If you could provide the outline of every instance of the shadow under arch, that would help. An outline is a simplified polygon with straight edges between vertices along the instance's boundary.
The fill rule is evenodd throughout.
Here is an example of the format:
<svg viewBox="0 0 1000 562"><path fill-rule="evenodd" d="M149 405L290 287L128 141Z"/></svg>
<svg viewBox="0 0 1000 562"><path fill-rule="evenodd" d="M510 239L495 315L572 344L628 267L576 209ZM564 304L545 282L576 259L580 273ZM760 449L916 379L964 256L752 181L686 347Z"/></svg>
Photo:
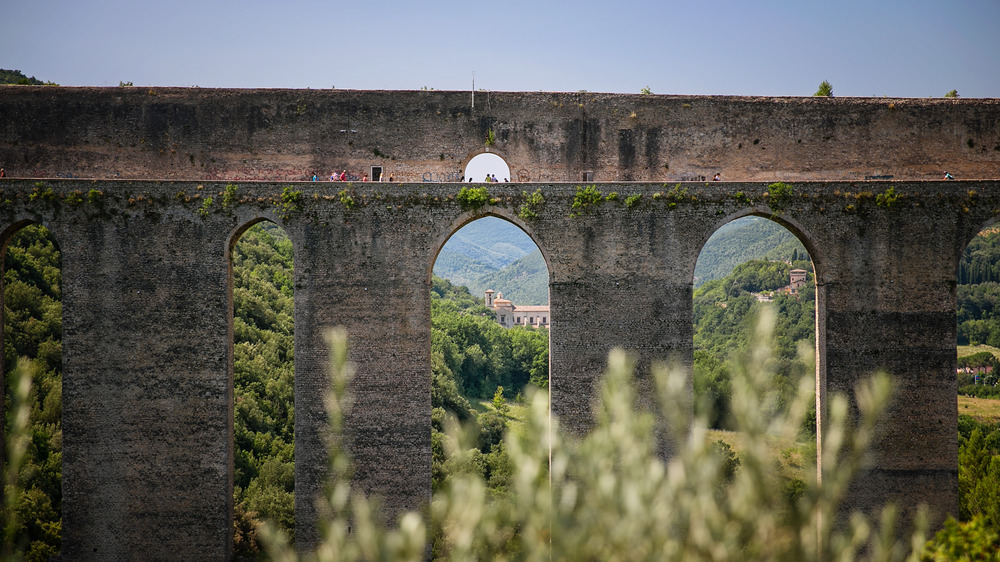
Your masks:
<svg viewBox="0 0 1000 562"><path fill-rule="evenodd" d="M0 434L4 446L0 447L0 465L7 469L8 439L6 422L9 413L4 409L9 400L6 396L8 377L23 356L33 364L29 378L33 379L27 406L32 412L26 428L34 445L24 451L19 470L34 474L20 489L29 503L40 508L32 511L33 521L25 521L20 534L27 552L41 552L58 557L61 551L64 491L64 474L62 458L67 443L79 445L73 436L65 436L63 419L73 419L64 415L63 399L65 384L62 344L64 337L62 308L64 283L62 249L54 231L42 221L24 217L13 222L0 233L0 346L6 347L8 335L15 335L11 342L12 362L8 364L5 357L0 357ZM18 260L7 255L13 248L29 249L21 244L28 242L32 248L21 257L28 268L27 275L14 275L16 281L24 287L10 304L7 298L7 262ZM17 318L24 324L35 328L21 333L12 324ZM23 502L22 498L8 498L13 506ZM26 235L26 239L15 242L22 233ZM15 318L7 318L8 309ZM57 321L58 331L51 329ZM51 505L41 508L46 501ZM48 529L39 534L38 529Z"/></svg>
<svg viewBox="0 0 1000 562"><path fill-rule="evenodd" d="M741 210L721 217L710 225L702 235L696 256L700 257L709 239L723 226L737 220L750 217L758 217L766 219L782 227L795 237L806 250L812 263L815 286L814 321L815 352L816 456L817 477L821 477L821 470L823 454L824 420L827 415L827 376L826 359L827 355L826 336L826 307L825 261L822 251L814 242L815 237L800 223L793 218L781 213L776 213L765 207L754 207ZM693 288L695 264L691 264L691 276Z"/></svg>
<svg viewBox="0 0 1000 562"><path fill-rule="evenodd" d="M295 533L294 486L294 350L294 275L295 245L284 225L268 216L253 216L232 230L226 242L228 323L227 375L228 427L228 494L230 518L235 524L230 529L230 541L235 549L240 544L233 541L233 534L250 530L255 522L251 512L255 512L246 493L252 481L263 474L247 477L254 472L239 465L246 464L246 458L261 460L264 464L275 462L279 472L293 474L290 489L256 487L259 494L275 495L285 493L293 499L283 505L289 509L273 513L259 513L259 518L276 522L288 533ZM283 311L278 307L264 311L264 315L276 317L274 328L256 325L241 337L237 329L239 312L237 293L241 281L237 277L237 259L241 242L256 227L266 227L264 234L272 238L274 253L266 265L275 268L275 255L279 262L287 250L288 274L256 276L280 294L285 286L291 294L286 295L291 304L291 310ZM244 387L240 376L251 379L240 365L241 358L246 360L248 351L239 352L238 348L250 333L269 332L267 346L272 353L284 359L284 364L275 365L258 350L250 351L254 369L264 367L267 371L253 374L268 376L259 384L269 393L272 384L288 391L281 394L287 400L266 396L252 396L262 391L252 384ZM272 440L267 444L270 451L257 451L258 439L247 450L237 444L241 429L247 430L237 409L244 397L251 396L257 405L267 401L262 407L268 417L274 417L274 427L253 429L258 433L268 433ZM283 446L291 448L291 466L289 471L280 456L272 453ZM282 334L281 316L288 312L290 333ZM245 494L240 502L233 496L237 486ZM254 552L242 552L236 549L236 556L251 556ZM287 244L273 234L279 230L287 240ZM291 373L290 389L283 378L286 373ZM246 272L249 266L244 266L244 275L254 277L256 272ZM241 507L241 503L248 503L247 510ZM247 543L247 537L243 535L241 543ZM249 323L240 317L241 325ZM290 424L292 433L287 435ZM258 262L255 267L265 265Z"/></svg>

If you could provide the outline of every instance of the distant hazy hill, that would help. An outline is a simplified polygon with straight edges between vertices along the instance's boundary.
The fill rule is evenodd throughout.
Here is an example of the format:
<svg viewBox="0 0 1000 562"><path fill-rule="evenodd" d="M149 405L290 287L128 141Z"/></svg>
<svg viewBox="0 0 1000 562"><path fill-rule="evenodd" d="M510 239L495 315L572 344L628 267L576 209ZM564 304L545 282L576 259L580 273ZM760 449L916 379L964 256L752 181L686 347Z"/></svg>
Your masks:
<svg viewBox="0 0 1000 562"><path fill-rule="evenodd" d="M800 256L806 253L805 248L791 232L773 221L760 217L746 217L731 222L718 229L706 243L699 257L695 270L695 286L699 286L706 281L723 278L730 274L737 265L753 259L790 259L794 252Z"/></svg>
<svg viewBox="0 0 1000 562"><path fill-rule="evenodd" d="M491 289L503 293L504 297L510 300L516 305L543 305L548 304L548 273L546 265L540 251L536 250L501 269L482 276L468 283L468 287L475 296L481 297L486 289Z"/></svg>
<svg viewBox="0 0 1000 562"><path fill-rule="evenodd" d="M534 243L524 232L514 225L501 219L487 217L468 224L453 235L443 247L434 266L434 274L449 280L453 283L467 286L472 289L472 281L497 272L529 254L538 251ZM508 289L494 289L503 291L507 294Z"/></svg>
<svg viewBox="0 0 1000 562"><path fill-rule="evenodd" d="M487 217L468 224L453 235L441 251L448 250L470 257L498 269L537 249L532 239L516 226L504 220L492 217Z"/></svg>
<svg viewBox="0 0 1000 562"><path fill-rule="evenodd" d="M466 226L453 235L442 249L434 266L434 274L469 288L473 295L481 297L486 288L501 292L516 304L548 304L548 273L541 255L531 239L517 227L501 219L491 217L478 220ZM759 217L747 217L725 224L706 242L695 269L695 285L699 286L706 281L727 277L737 265L753 259L791 259L795 253L799 258L806 254L805 248L788 230L773 221Z"/></svg>
<svg viewBox="0 0 1000 562"><path fill-rule="evenodd" d="M446 245L440 252L433 268L434 274L450 281L454 284L468 286L470 282L485 274L497 271L496 267L488 263L458 252L450 248Z"/></svg>

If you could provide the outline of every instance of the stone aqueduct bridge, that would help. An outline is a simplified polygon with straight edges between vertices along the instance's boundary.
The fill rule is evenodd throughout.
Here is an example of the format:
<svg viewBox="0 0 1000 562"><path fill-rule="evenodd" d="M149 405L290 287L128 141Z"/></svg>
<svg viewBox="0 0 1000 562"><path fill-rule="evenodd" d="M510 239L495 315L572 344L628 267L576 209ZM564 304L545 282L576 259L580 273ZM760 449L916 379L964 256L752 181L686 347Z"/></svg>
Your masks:
<svg viewBox="0 0 1000 562"><path fill-rule="evenodd" d="M938 517L957 511L955 335L956 267L966 243L1000 214L1000 106L997 100L768 99L564 94L477 94L474 110L468 93L34 88L0 88L0 163L14 179L0 180L0 242L28 222L47 225L61 248L63 262L63 554L70 559L164 558L223 559L230 553L232 497L232 322L230 250L242 231L258 220L273 220L288 232L295 250L296 518L300 545L316 542L314 502L324 477L322 398L326 377L325 327L346 325L357 369L347 435L359 486L385 495L390 511L420 507L430 496L430 272L437 252L454 230L481 216L496 215L517 224L537 242L550 269L552 407L564 426L580 432L589 426L592 393L609 348L621 345L645 364L671 356L690 366L692 354L692 275L700 247L720 225L753 213L780 221L800 238L814 259L817 283L817 386L821 421L829 392L850 393L859 378L879 367L894 373L899 388L869 463L849 496L850 507L867 509L891 500L908 507L926 502ZM480 151L492 128L497 152L536 183L488 184L491 202L477 209L462 209L456 183L413 183L447 175ZM407 183L293 183L307 172L383 164ZM622 196L571 218L571 205L583 171L599 180L641 179L597 185ZM673 184L680 176L716 173L738 182ZM765 192L775 179L792 182L792 194L779 199ZM300 202L279 210L284 189L303 192ZM545 201L523 213L524 194L538 190ZM934 181L945 168L965 181ZM899 196L891 206L877 203L890 189ZM222 194L229 183L239 186L224 206ZM899 181L863 181L866 176L890 176ZM634 207L623 203L633 193L643 195Z"/></svg>

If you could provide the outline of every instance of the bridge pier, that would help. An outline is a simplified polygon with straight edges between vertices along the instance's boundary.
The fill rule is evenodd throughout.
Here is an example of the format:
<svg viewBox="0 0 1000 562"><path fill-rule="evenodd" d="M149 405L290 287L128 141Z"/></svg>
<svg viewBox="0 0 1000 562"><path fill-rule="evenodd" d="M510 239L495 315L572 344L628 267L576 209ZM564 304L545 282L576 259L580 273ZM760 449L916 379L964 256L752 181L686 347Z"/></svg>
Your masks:
<svg viewBox="0 0 1000 562"><path fill-rule="evenodd" d="M957 444L955 276L963 238L953 218L925 208L906 208L815 224L819 239L815 242L828 250L819 272L823 286L822 323L825 376L823 394L839 393L854 399L857 382L878 370L891 374L895 388L891 404L884 413L869 456L849 492L844 509L872 512L891 500L909 517L920 504L928 505L935 523L958 511Z"/></svg>
<svg viewBox="0 0 1000 562"><path fill-rule="evenodd" d="M232 380L227 358L230 352L226 230L218 224L203 224L188 217L171 219L139 213L125 218L95 221L85 217L36 216L51 231L62 252L63 305L63 513L62 557L72 560L168 559L229 559L232 548Z"/></svg>

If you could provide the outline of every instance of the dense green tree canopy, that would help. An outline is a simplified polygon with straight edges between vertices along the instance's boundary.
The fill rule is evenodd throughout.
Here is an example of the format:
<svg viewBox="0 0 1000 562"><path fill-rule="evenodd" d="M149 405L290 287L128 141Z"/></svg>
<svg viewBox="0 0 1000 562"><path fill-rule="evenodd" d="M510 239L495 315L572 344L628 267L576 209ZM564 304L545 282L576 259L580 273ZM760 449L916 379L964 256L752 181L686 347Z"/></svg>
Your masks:
<svg viewBox="0 0 1000 562"><path fill-rule="evenodd" d="M236 552L247 555L255 550L255 533L252 520L273 520L290 535L294 535L294 348L293 251L291 242L283 230L272 223L262 222L248 229L237 242L232 253L234 320L234 499L236 503L237 529L247 529L245 533L237 532Z"/></svg>
<svg viewBox="0 0 1000 562"><path fill-rule="evenodd" d="M62 357L61 258L59 250L46 228L39 225L29 225L12 236L3 257L4 307L3 373L12 373L19 357L28 363L32 378L29 425L30 439L24 466L18 482L18 496L14 501L18 522L14 534L21 539L20 547L28 560L45 560L59 552L61 538L62 378ZM10 426L12 388L8 377L4 395L4 426L6 432Z"/></svg>
<svg viewBox="0 0 1000 562"><path fill-rule="evenodd" d="M810 261L801 260L792 262L764 260L751 260L736 267L727 277L706 282L694 293L694 389L698 406L708 414L714 427L724 428L728 427L729 399L732 390L729 381L733 369L732 358L745 353L749 344L748 338L761 307L773 307L777 313L777 322L773 336L777 362L774 383L783 402L787 402L793 391L793 381L803 374L795 361L800 345L814 346L815 337L815 286ZM807 282L797 296L782 293L781 289L789 284L789 271L796 268L807 270ZM756 293L773 297L773 302L759 302Z"/></svg>

